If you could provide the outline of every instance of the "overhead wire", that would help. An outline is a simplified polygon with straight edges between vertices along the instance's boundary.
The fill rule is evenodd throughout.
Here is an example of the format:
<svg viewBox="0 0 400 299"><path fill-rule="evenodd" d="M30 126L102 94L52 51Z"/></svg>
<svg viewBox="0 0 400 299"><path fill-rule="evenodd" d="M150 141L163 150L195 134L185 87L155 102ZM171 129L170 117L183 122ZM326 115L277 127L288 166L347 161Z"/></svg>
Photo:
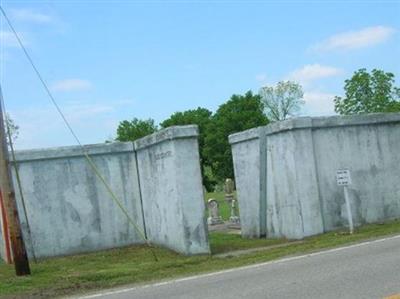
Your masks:
<svg viewBox="0 0 400 299"><path fill-rule="evenodd" d="M62 111L51 91L35 64L28 52L22 41L11 22L2 6L0 4L0 10L17 41L38 78L54 106L61 117L64 123L75 140L78 145L81 149L85 158L95 174L105 187L107 191L112 199L117 205L126 217L129 223L133 226L136 231L140 236L146 243L151 251L153 256L156 261L159 261L148 239L145 234L138 226L129 214L126 209L118 198L113 191L111 187L102 175L92 159L89 155L86 149L83 145Z"/></svg>

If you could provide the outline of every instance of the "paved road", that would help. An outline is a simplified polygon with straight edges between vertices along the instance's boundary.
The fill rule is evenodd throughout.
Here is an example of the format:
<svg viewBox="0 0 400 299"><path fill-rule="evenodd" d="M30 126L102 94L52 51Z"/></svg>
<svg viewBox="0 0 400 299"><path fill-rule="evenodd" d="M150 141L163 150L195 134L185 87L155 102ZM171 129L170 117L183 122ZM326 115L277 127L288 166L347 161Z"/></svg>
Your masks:
<svg viewBox="0 0 400 299"><path fill-rule="evenodd" d="M267 298L381 298L400 293L400 235L390 238L317 253L305 256L290 258L278 261L210 274L135 288L106 291L101 294L87 296L82 298L92 298L123 299L127 298L144 299L151 299L188 298L192 299L219 298L248 298L252 299Z"/></svg>

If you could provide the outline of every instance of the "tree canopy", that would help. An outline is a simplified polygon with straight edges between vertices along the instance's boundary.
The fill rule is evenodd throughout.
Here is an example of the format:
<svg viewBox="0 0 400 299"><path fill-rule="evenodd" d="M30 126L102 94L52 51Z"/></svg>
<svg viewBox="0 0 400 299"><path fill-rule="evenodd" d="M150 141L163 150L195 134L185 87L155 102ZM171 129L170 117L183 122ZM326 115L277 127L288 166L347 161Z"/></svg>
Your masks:
<svg viewBox="0 0 400 299"><path fill-rule="evenodd" d="M260 95L254 95L250 90L244 95L234 95L225 103L220 105L216 113L212 116L211 121L206 130L204 151L203 155L208 159L214 175L221 181L227 178L233 178L233 165L232 161L231 148L228 141L228 135L233 133L238 132L255 127L265 125L269 122L263 111L264 107Z"/></svg>
<svg viewBox="0 0 400 299"><path fill-rule="evenodd" d="M133 141L140 138L153 133L158 130L155 124L153 119L141 120L137 118L134 118L130 121L126 120L120 122L117 129L117 135L116 140L121 141Z"/></svg>
<svg viewBox="0 0 400 299"><path fill-rule="evenodd" d="M12 119L8 113L5 115L6 129L9 130L10 130L11 140L13 142L18 138L19 132L19 126L15 124L14 120Z"/></svg>
<svg viewBox="0 0 400 299"><path fill-rule="evenodd" d="M202 149L204 145L204 140L205 130L209 123L210 123L211 119L212 112L205 108L198 107L197 109L189 110L182 112L176 112L167 119L163 121L160 125L163 129L164 128L176 125L185 125L194 124L198 125L199 129L199 141L200 149Z"/></svg>
<svg viewBox="0 0 400 299"><path fill-rule="evenodd" d="M395 81L394 74L377 69L373 69L371 73L367 72L366 69L360 69L354 73L351 79L345 80L345 87L344 85L345 96L343 97L336 96L334 100L336 112L342 115L361 114L365 113L388 112L393 112L400 111L400 88L394 86Z"/></svg>
<svg viewBox="0 0 400 299"><path fill-rule="evenodd" d="M276 87L268 87L268 86L261 88L260 93L261 98L264 105L266 115L270 121L279 121L284 120L293 115L300 110L302 105L304 104L302 87L298 84L294 82L288 81L282 81L277 83Z"/></svg>

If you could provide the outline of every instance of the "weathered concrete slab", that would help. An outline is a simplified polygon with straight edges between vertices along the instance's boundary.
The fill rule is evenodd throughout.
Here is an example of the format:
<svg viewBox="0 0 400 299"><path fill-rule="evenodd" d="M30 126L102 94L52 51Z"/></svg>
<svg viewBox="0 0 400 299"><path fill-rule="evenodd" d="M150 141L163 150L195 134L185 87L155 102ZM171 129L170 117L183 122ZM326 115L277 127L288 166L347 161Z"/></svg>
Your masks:
<svg viewBox="0 0 400 299"><path fill-rule="evenodd" d="M132 244L143 243L142 239L129 223L127 219L112 200L110 196L85 159L80 147L67 147L17 152L18 167L22 183L28 216L32 234L31 240L27 233L26 220L23 213L19 192L16 192L18 206L28 253L32 254L32 245L37 257L45 257L78 253L128 245ZM106 144L86 146L87 151L103 176L141 230L144 231L139 189L135 154L132 143L113 143Z"/></svg>
<svg viewBox="0 0 400 299"><path fill-rule="evenodd" d="M392 113L339 117L341 116L309 118L305 117L279 122L263 127L234 134L229 137L232 149L236 182L240 207L243 235L249 237L258 236L257 229L262 228L263 222L254 222L265 210L267 236L300 238L347 226L346 210L344 204L343 188L336 185L335 170L346 168L351 170L354 183L349 187L354 214L354 220L356 224L370 223L400 217L400 188L398 183L400 176L400 113ZM259 142L264 134L265 138L264 145ZM267 149L263 154L263 145ZM264 201L265 208L260 209Z"/></svg>
<svg viewBox="0 0 400 299"><path fill-rule="evenodd" d="M343 169L347 168L351 170L352 183L349 187L349 191L353 214L353 220L356 225L400 217L400 132L400 123L392 124L343 127L330 129L330 134L324 134L321 129L315 130L314 135L319 182L320 196L323 208L323 213L326 230L329 230L347 225L345 203L343 195L343 188L336 186L336 181L331 178L332 173L338 169Z"/></svg>
<svg viewBox="0 0 400 299"><path fill-rule="evenodd" d="M279 237L283 236L291 238L300 238L311 235L321 233L323 229L318 194L318 187L315 169L312 143L309 142L311 137L311 130L307 129L300 129L297 131L285 131L280 134L275 134L268 136L267 173L266 177L267 185L267 194L266 198L267 214L267 228L269 236L274 237Z"/></svg>
<svg viewBox="0 0 400 299"><path fill-rule="evenodd" d="M263 182L260 180L262 174L261 155L260 151L262 148L260 138L264 131L264 127L252 129L241 133L228 136L232 145L232 149L236 186L241 223L242 235L251 238L257 238L265 234L265 215L261 214L266 212L261 207L263 202L261 198L262 196L261 187ZM245 200L240 199L245 198Z"/></svg>
<svg viewBox="0 0 400 299"><path fill-rule="evenodd" d="M197 138L198 134L197 126L170 127L134 142L137 153L143 204L144 217L146 220L146 230L148 238L152 242L175 250L185 254L209 254L209 248L205 215L205 208L199 160L199 154Z"/></svg>

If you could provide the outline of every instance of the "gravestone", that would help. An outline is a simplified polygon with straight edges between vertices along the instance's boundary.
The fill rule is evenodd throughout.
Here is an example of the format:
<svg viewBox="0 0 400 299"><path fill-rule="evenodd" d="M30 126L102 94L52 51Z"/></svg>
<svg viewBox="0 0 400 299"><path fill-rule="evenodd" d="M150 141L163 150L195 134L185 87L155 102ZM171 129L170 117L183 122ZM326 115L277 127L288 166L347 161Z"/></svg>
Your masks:
<svg viewBox="0 0 400 299"><path fill-rule="evenodd" d="M225 194L225 199L226 201L230 207L230 217L229 219L231 223L237 224L241 223L237 212L237 200L235 199L234 190L235 188L233 179L227 178L225 182L224 188Z"/></svg>
<svg viewBox="0 0 400 299"><path fill-rule="evenodd" d="M225 195L225 199L229 205L230 205L232 201L234 198L234 182L232 179L228 178L225 180L224 189Z"/></svg>
<svg viewBox="0 0 400 299"><path fill-rule="evenodd" d="M209 215L207 222L210 225L214 225L223 223L223 221L220 215L219 214L219 207L218 202L214 199L210 198L207 203Z"/></svg>
<svg viewBox="0 0 400 299"><path fill-rule="evenodd" d="M240 223L240 219L238 214L237 211L237 201L234 197L233 200L231 202L231 215L229 219L231 223L238 224Z"/></svg>

